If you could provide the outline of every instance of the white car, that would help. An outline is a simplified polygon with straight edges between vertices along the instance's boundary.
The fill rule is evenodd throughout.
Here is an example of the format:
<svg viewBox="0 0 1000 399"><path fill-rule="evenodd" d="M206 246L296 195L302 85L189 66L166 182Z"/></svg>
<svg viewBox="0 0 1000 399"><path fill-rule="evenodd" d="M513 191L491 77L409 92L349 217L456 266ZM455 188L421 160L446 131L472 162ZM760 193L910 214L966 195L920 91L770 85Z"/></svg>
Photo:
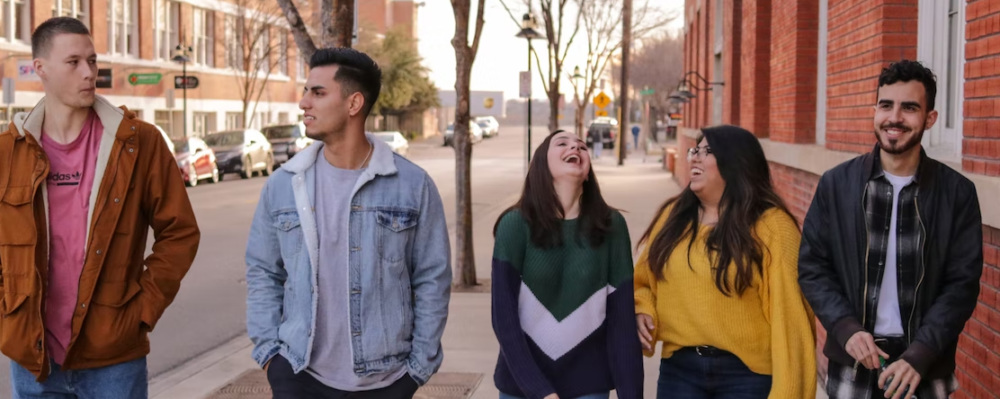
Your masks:
<svg viewBox="0 0 1000 399"><path fill-rule="evenodd" d="M481 116L474 119L483 131L484 136L488 138L494 137L499 134L499 122L492 116Z"/></svg>
<svg viewBox="0 0 1000 399"><path fill-rule="evenodd" d="M471 138L472 143L476 143L482 141L484 136L483 131L478 124L471 120L470 119L469 126L469 130ZM443 136L444 141L443 146L450 146L454 144L454 123L450 123L447 127L445 132Z"/></svg>
<svg viewBox="0 0 1000 399"><path fill-rule="evenodd" d="M382 140L392 149L392 151L402 156L407 156L409 146L408 141L399 131L387 131L385 132L374 132L373 135Z"/></svg>

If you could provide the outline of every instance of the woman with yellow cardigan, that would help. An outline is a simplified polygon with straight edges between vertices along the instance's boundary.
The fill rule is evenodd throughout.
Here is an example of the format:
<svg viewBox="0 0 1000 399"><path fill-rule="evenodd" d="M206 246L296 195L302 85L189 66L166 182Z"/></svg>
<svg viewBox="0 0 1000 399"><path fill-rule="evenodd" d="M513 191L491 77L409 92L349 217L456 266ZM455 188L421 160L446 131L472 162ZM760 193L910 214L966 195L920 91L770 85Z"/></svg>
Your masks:
<svg viewBox="0 0 1000 399"><path fill-rule="evenodd" d="M772 187L768 164L760 145L752 133L733 125L704 128L697 145L688 152L691 182L682 193L666 202L640 242L646 244L635 268L635 296L638 331L645 355L652 356L656 341L663 342L657 393L658 399L814 398L816 390L815 334L813 316L797 282L797 263L800 235L797 224Z"/></svg>

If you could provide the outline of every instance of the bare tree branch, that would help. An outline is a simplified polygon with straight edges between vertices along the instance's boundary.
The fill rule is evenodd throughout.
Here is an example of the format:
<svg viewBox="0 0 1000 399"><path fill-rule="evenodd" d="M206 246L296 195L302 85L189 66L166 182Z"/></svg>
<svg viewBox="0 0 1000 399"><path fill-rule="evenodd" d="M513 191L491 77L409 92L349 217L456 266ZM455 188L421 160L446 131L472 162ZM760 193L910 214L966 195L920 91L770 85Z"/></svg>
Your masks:
<svg viewBox="0 0 1000 399"><path fill-rule="evenodd" d="M309 59L316 50L316 46L310 34L306 25L292 0L276 0L281 8L288 23L295 42L300 52L305 59Z"/></svg>

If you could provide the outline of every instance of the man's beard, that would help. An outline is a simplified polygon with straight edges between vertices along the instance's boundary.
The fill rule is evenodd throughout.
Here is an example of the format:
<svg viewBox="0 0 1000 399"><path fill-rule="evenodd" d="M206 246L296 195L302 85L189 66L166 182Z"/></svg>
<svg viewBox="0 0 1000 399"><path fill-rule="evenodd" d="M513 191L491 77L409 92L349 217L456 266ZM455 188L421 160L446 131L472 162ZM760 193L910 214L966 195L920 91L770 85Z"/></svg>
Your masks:
<svg viewBox="0 0 1000 399"><path fill-rule="evenodd" d="M905 153L914 148L921 143L926 126L926 120L920 128L915 131L900 123L894 124L886 124L875 130L876 138L882 150L889 154L897 155ZM904 133L913 132L907 137L905 136L898 139L882 139L881 131L888 129L900 129Z"/></svg>

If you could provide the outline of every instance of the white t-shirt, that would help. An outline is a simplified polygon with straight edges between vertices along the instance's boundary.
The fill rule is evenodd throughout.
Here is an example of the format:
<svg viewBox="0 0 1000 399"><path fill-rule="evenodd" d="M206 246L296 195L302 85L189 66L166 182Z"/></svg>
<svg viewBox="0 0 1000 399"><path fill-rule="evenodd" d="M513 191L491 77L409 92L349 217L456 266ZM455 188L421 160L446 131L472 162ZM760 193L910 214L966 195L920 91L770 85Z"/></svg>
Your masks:
<svg viewBox="0 0 1000 399"><path fill-rule="evenodd" d="M874 334L878 336L903 336L904 332L899 304L897 263L898 220L899 197L903 188L914 180L914 176L895 176L885 171L885 176L893 186L892 209L884 272L877 301L876 320L874 330Z"/></svg>

